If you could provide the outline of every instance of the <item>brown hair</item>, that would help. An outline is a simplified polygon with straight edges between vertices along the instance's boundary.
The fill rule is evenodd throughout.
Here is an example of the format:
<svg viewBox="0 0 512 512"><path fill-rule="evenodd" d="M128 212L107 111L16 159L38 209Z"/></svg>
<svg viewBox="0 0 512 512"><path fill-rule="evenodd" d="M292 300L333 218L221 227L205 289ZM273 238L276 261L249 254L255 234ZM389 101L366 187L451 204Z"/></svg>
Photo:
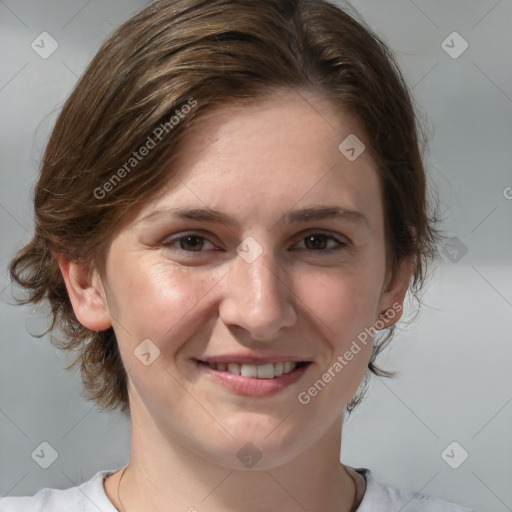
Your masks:
<svg viewBox="0 0 512 512"><path fill-rule="evenodd" d="M277 89L310 90L329 98L334 106L354 114L362 123L381 176L389 268L395 273L402 257L413 255L414 273L409 288L417 298L424 281L427 264L436 254L435 218L430 211L421 151L426 139L416 117L412 97L389 48L358 18L323 0L158 0L122 25L102 46L66 101L47 144L34 197L35 231L33 239L17 253L10 264L11 278L28 292L26 298L17 302L25 304L49 300L52 313L51 332L58 328L64 336L51 342L63 350L78 349L79 354L67 369L79 364L85 397L107 410L129 409L126 374L112 328L98 332L82 327L74 314L60 270L51 251L62 253L67 259L101 265L104 250L116 226L128 210L150 198L169 177L169 165L189 127L214 106L257 100ZM347 406L349 412L362 400L370 372L383 376L393 375L377 367L374 360L393 335L393 325L382 339L375 341L363 388ZM151 139L157 147L139 160L133 155Z"/></svg>

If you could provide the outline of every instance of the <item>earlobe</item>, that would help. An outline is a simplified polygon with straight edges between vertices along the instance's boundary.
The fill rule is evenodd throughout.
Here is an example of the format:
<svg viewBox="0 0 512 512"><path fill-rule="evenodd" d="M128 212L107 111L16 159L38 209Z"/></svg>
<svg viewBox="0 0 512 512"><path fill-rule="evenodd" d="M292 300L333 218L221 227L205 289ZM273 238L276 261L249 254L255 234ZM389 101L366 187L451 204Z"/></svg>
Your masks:
<svg viewBox="0 0 512 512"><path fill-rule="evenodd" d="M413 257L409 256L402 259L398 269L394 278L389 281L382 293L378 311L379 316L375 323L379 330L389 327L397 322L401 318L403 310L403 303L409 286L409 282L413 272Z"/></svg>
<svg viewBox="0 0 512 512"><path fill-rule="evenodd" d="M61 271L72 306L77 318L82 325L90 330L99 331L107 329L112 326L104 291L98 271L83 263L69 261L61 253L53 253Z"/></svg>

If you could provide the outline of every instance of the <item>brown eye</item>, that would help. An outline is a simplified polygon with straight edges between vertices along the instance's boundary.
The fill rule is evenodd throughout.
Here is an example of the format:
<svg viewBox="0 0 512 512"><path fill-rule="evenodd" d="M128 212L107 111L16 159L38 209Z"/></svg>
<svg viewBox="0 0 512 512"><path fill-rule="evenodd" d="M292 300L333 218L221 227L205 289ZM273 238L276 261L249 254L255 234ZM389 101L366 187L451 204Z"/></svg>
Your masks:
<svg viewBox="0 0 512 512"><path fill-rule="evenodd" d="M166 239L162 244L167 250L174 251L181 251L187 253L194 253L192 252L200 253L205 252L215 247L213 243L209 241L206 237L196 233L186 233ZM209 243L211 247L207 247Z"/></svg>
<svg viewBox="0 0 512 512"><path fill-rule="evenodd" d="M179 245L182 250L191 251L199 251L203 248L204 242L204 238L196 235L187 235L179 238Z"/></svg>
<svg viewBox="0 0 512 512"><path fill-rule="evenodd" d="M328 239L327 235L310 235L304 239L306 243L306 248L313 250L325 250L327 245Z"/></svg>
<svg viewBox="0 0 512 512"><path fill-rule="evenodd" d="M313 233L303 238L305 249L315 252L330 252L338 250L347 245L333 236L323 233ZM331 247L329 247L329 243L331 243Z"/></svg>

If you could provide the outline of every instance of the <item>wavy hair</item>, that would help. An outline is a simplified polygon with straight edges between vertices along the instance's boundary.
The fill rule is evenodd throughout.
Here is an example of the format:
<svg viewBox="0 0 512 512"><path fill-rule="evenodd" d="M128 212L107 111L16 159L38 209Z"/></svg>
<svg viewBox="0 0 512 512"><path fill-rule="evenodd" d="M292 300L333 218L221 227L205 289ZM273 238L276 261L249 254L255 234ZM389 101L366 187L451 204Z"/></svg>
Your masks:
<svg viewBox="0 0 512 512"><path fill-rule="evenodd" d="M27 292L18 304L49 302L51 309L51 340L59 349L79 351L67 369L79 365L85 398L96 402L103 410L129 410L127 377L112 328L98 332L87 329L77 321L59 268L52 252L61 253L70 260L100 265L111 234L128 210L153 195L172 175L171 161L189 128L215 106L260 99L278 89L309 90L328 98L336 108L352 113L361 121L379 170L384 204L387 264L394 274L402 257L413 256L414 272L408 288L416 299L425 279L427 267L437 252L436 216L432 213L422 155L427 142L410 91L389 48L351 7L341 8L324 0L174 0L154 2L117 29L100 48L62 108L46 147L34 196L35 225L33 239L16 253L9 266L11 279ZM197 103L148 155L114 184L111 179L156 130L166 124L192 97ZM346 408L350 413L365 394L369 375L393 376L376 365L377 356L393 337L394 324L375 342L364 381ZM101 185L112 182L107 194Z"/></svg>

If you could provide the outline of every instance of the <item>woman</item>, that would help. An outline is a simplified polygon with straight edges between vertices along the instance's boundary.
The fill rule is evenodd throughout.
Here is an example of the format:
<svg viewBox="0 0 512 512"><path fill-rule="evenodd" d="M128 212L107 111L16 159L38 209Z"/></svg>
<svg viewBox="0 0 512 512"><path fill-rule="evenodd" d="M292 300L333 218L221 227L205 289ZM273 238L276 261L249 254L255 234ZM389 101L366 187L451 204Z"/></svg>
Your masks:
<svg viewBox="0 0 512 512"><path fill-rule="evenodd" d="M35 196L36 225L34 239L11 261L11 276L28 291L27 303L49 299L63 350L80 349L78 358L85 391L104 409L128 411L133 425L129 466L99 473L79 488L42 490L35 496L0 500L0 512L40 510L167 511L284 510L288 511L469 510L431 497L378 484L368 469L347 467L339 461L343 413L358 405L369 373L385 375L374 363L400 317L405 294L420 291L427 266L436 253L437 233L429 206L414 111L408 90L388 49L365 25L326 1L175 0L155 3L124 24L101 48L62 109L47 147Z"/></svg>

